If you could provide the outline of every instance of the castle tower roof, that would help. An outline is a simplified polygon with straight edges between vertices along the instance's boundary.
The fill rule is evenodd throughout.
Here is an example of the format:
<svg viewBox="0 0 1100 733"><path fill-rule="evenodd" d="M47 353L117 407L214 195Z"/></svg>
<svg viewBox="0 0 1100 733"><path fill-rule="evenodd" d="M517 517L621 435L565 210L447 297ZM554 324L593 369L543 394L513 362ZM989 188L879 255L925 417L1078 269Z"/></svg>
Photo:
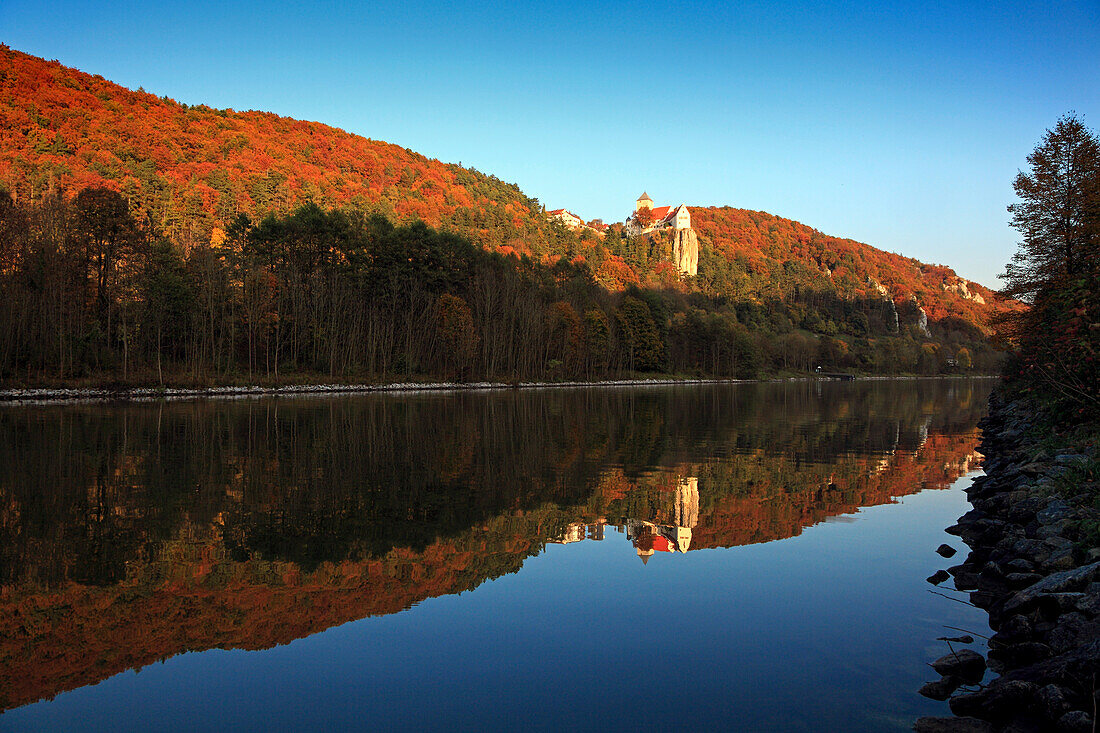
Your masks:
<svg viewBox="0 0 1100 733"><path fill-rule="evenodd" d="M640 202L644 200L646 201L650 201L652 203L653 200L650 198L646 192L642 192L644 193L636 200Z"/></svg>

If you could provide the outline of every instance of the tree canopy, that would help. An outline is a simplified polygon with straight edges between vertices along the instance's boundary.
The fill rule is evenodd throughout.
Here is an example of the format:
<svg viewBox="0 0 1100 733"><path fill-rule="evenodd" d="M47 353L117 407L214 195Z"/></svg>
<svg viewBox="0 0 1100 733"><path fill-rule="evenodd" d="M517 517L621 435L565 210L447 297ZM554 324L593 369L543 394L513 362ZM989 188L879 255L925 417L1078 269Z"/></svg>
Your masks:
<svg viewBox="0 0 1100 733"><path fill-rule="evenodd" d="M1022 236L1020 248L1006 268L1004 293L1032 302L1042 289L1061 279L1081 274L1098 266L1096 255L1100 242L1100 140L1075 116L1071 114L1060 118L1028 157L1029 171L1019 173L1013 186L1019 200L1007 208L1012 215L1011 224Z"/></svg>

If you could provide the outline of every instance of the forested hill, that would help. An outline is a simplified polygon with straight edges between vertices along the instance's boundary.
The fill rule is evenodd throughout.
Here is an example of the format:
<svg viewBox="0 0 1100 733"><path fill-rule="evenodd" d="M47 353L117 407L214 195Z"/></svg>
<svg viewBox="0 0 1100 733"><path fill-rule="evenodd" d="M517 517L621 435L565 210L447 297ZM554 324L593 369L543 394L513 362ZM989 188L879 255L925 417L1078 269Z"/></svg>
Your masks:
<svg viewBox="0 0 1100 733"><path fill-rule="evenodd" d="M86 73L0 46L0 184L18 200L32 201L51 189L73 193L94 185L119 190L144 221L149 221L174 241L186 244L209 241L214 229L223 229L242 212L255 221L270 213L283 214L311 201L326 209L346 207L384 215L397 223L417 220L462 233L487 248L543 256L582 256L601 282L612 287L667 285L657 252L640 252L633 242L599 244L591 236L584 242L546 223L539 204L514 185L470 169L427 158L405 148L357 136L329 126L255 111L240 112L185 105L141 91L133 91ZM952 314L984 326L989 290L961 280L949 268L927 265L850 240L830 237L802 224L765 213L735 209L692 207L693 220L703 242L701 270L703 289L729 297L764 299L810 290L836 293L843 297L879 297L878 282L897 301L915 296L934 322Z"/></svg>
<svg viewBox="0 0 1100 733"><path fill-rule="evenodd" d="M301 121L257 111L241 112L182 104L141 91L132 91L96 76L0 46L0 184L18 200L33 200L52 188L74 193L90 186L105 186L122 192L136 210L178 243L209 241L212 232L243 213L255 220L268 213L283 213L311 200L324 208L353 207L400 222L419 219L432 226L458 230L485 246L509 246L540 255L549 230L538 203L524 195L517 187L471 169L434 160L392 144L371 140L319 123Z"/></svg>
<svg viewBox="0 0 1100 733"><path fill-rule="evenodd" d="M698 277L681 277L671 262L672 245L666 235L630 237L615 223L602 236L549 221L537 200L492 176L329 127L270 114L188 106L0 46L0 380L81 379L149 383L298 378L388 379L432 376L529 379L616 376L652 372L749 377L764 373L805 373L816 366L889 374L995 370L999 357L987 341L994 294L949 270L837 237L771 214L728 208L691 208L699 243Z"/></svg>
<svg viewBox="0 0 1100 733"><path fill-rule="evenodd" d="M915 298L933 322L955 315L973 324L985 324L996 294L988 288L958 276L949 266L927 264L852 240L830 236L803 224L767 213L728 207L691 208L693 223L704 245L701 252L700 273L707 289L739 299L766 300L777 296L786 297L805 291L836 292L848 298L889 298L899 302Z"/></svg>

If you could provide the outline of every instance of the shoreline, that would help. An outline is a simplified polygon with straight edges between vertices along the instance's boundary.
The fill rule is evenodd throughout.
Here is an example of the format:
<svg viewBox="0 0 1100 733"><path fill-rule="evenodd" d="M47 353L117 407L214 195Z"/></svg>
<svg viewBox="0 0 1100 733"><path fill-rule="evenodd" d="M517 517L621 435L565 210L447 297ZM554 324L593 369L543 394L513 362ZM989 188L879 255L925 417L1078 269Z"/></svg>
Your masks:
<svg viewBox="0 0 1100 733"><path fill-rule="evenodd" d="M616 387L677 386L707 384L740 384L825 381L913 381L925 379L999 379L997 375L857 376L852 380L808 375L803 377L779 377L755 379L715 378L670 378L543 382L537 381L519 382L482 381L472 382L402 382L380 383L309 383L272 386L252 385L242 386L182 387L100 387L72 388L56 387L0 389L0 406L86 402L136 402L276 396L337 395L343 394L481 391Z"/></svg>
<svg viewBox="0 0 1100 733"><path fill-rule="evenodd" d="M954 717L925 717L913 724L918 733L961 731L992 733L1012 731L1094 731L1100 682L1100 504L1097 500L1096 448L1070 444L1038 429L1033 405L1007 399L996 390L990 398L989 414L980 422L985 475L977 477L965 491L973 507L945 532L961 537L971 550L965 561L927 579L935 586L953 576L955 589L969 593L969 603L988 612L991 635L986 659L972 650L959 648L930 664L943 677L922 687L921 695L948 702ZM997 676L982 682L987 668Z"/></svg>

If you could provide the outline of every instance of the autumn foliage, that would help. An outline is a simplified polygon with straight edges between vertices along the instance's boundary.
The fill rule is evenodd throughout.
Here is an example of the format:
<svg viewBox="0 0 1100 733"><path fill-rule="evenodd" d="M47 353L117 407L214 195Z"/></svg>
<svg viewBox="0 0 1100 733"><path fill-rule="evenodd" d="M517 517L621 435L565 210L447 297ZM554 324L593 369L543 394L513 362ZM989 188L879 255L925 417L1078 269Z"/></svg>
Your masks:
<svg viewBox="0 0 1100 733"><path fill-rule="evenodd" d="M142 221L148 220L174 240L183 243L208 242L240 213L257 220L268 213L288 211L309 200L325 208L351 206L401 222L421 220L432 226L454 228L488 247L505 246L542 254L548 227L538 204L514 186L473 170L427 158L399 146L365 138L319 123L301 121L261 112L190 106L141 91L132 91L103 79L0 46L0 183L19 200L36 200L53 189L74 192L91 187L106 187L124 193Z"/></svg>
<svg viewBox="0 0 1100 733"><path fill-rule="evenodd" d="M572 231L546 218L538 201L494 177L327 126L258 112L185 105L0 46L0 296L0 378L101 378L162 383L174 374L196 380L268 377L303 371L359 379L398 374L540 378L645 371L751 376L766 370L806 371L820 364L879 373L941 373L966 348L974 370L991 371L999 360L986 343L991 313L1015 304L995 304L991 292L939 265L928 265L761 212L729 208L691 208L700 245L698 277L682 278L674 269L664 237L628 237L619 223L600 231ZM576 322L558 303L567 302L575 315L597 311L610 326L607 344L578 346ZM468 305L473 329L460 339L460 332L458 300ZM470 246L500 259L476 259ZM565 331L564 349L547 345ZM469 278L476 260L481 278Z"/></svg>

